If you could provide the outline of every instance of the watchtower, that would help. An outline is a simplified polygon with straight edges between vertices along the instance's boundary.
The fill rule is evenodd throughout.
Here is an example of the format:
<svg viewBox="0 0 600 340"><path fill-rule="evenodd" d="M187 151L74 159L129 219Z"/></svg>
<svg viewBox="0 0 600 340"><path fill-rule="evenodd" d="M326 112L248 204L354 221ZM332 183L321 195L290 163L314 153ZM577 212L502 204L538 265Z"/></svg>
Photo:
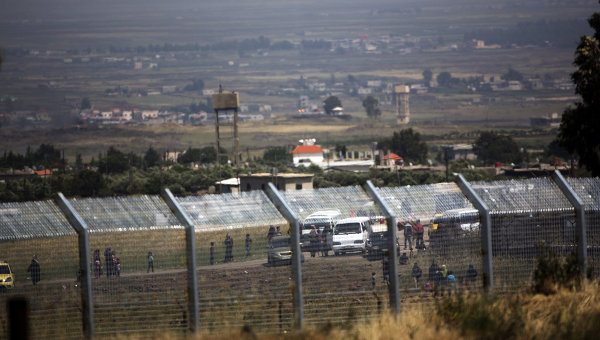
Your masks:
<svg viewBox="0 0 600 340"><path fill-rule="evenodd" d="M241 154L239 150L238 119L239 98L238 93L223 91L220 85L218 94L212 94L212 103L215 114L215 120L217 156L217 162L220 163L222 158L230 159L233 165L237 167L241 162ZM224 126L228 126L233 128L229 132L220 130ZM224 147L223 145L230 141L231 148ZM229 151L226 153L221 153L222 146Z"/></svg>
<svg viewBox="0 0 600 340"><path fill-rule="evenodd" d="M409 97L410 90L409 86L403 85L397 85L394 87L394 91L396 98L396 106L397 120L397 124L401 125L404 124L408 124L410 120Z"/></svg>

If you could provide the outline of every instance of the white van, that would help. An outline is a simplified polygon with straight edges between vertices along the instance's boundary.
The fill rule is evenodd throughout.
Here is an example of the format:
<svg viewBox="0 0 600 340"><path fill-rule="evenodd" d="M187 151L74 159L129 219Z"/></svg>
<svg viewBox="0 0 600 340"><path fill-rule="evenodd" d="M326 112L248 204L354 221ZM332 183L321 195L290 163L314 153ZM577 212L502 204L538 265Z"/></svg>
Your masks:
<svg viewBox="0 0 600 340"><path fill-rule="evenodd" d="M339 221L334 228L333 239L333 245L332 247L335 255L343 254L347 252L358 252L365 253L368 236L371 230L371 219L368 217L354 217L348 218Z"/></svg>
<svg viewBox="0 0 600 340"><path fill-rule="evenodd" d="M306 217L303 222L302 225L300 237L300 241L302 250L305 251L309 250L310 244L309 235L312 230L312 226L316 226L315 227L321 236L326 228L332 231L337 222L342 218L341 212L335 209L333 210L324 210L315 212Z"/></svg>

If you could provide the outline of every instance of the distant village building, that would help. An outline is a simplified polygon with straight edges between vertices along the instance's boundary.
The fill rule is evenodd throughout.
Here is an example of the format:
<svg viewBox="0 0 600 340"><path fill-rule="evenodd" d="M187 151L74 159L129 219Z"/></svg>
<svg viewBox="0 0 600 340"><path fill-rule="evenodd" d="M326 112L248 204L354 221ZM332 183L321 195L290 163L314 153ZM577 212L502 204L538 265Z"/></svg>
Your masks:
<svg viewBox="0 0 600 340"><path fill-rule="evenodd" d="M541 117L538 117L530 118L530 123L531 127L556 127L560 126L561 120L562 120L562 116L557 113L553 113L550 115L545 115Z"/></svg>
<svg viewBox="0 0 600 340"><path fill-rule="evenodd" d="M277 189L285 191L294 190L313 189L313 174L281 173L283 174L260 173L255 174L239 175L240 187L240 191L266 190L269 182L273 184Z"/></svg>
<svg viewBox="0 0 600 340"><path fill-rule="evenodd" d="M300 140L301 145L298 145L292 152L294 166L304 165L308 166L312 163L322 163L324 158L323 155L323 150L317 145L313 144L317 141L314 139L307 139L303 140Z"/></svg>
<svg viewBox="0 0 600 340"><path fill-rule="evenodd" d="M476 154L473 151L473 146L469 144L455 144L453 145L449 145L441 147L447 152L448 160L476 160L477 158Z"/></svg>

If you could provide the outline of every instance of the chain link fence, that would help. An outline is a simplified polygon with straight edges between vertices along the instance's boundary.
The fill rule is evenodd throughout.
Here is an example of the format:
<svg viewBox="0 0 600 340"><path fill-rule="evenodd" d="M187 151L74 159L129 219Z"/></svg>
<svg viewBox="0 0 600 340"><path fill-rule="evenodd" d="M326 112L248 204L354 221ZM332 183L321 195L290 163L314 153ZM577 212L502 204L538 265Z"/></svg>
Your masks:
<svg viewBox="0 0 600 340"><path fill-rule="evenodd" d="M435 296L462 290L492 289L496 293L508 293L530 285L538 247L543 246L565 256L577 249L580 224L575 208L555 178L466 183L488 210L477 208L464 187L451 183L374 189L376 194L357 186L280 192L275 189L228 194L173 198L169 195L71 199L66 209L51 201L0 204L0 322L3 338L8 336L7 300L23 295L29 303L32 338L53 338L110 337L119 334L164 331L183 333L193 329L217 334L234 327L249 325L260 332L282 332L304 325L344 324L369 319L382 312L397 310L395 296L399 296L399 306L432 302ZM566 183L584 204L588 262L590 271L598 265L600 230L600 180L596 178L568 179ZM299 272L293 262L293 240L298 238ZM491 229L491 251L486 253L484 244L487 227ZM87 240L71 215L79 217L89 236ZM83 254L89 257L87 268L79 269ZM85 297L88 275L90 279L90 298ZM484 265L491 254L490 270ZM494 280L486 283L486 274ZM485 214L491 217L489 227Z"/></svg>

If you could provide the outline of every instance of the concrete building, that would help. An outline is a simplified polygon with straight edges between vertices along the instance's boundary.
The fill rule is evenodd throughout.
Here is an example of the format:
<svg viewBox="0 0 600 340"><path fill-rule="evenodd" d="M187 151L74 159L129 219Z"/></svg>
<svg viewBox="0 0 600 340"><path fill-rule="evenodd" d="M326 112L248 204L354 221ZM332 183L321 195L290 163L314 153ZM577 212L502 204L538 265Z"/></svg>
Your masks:
<svg viewBox="0 0 600 340"><path fill-rule="evenodd" d="M292 152L294 166L305 165L309 165L312 163L322 163L324 159L323 154L323 150L317 145L298 145Z"/></svg>
<svg viewBox="0 0 600 340"><path fill-rule="evenodd" d="M256 174L239 175L240 186L239 187L241 191L266 190L269 182L273 183L277 189L285 191L290 190L294 190L313 189L313 174L302 174L290 173L276 174L274 175L270 173L258 173Z"/></svg>

